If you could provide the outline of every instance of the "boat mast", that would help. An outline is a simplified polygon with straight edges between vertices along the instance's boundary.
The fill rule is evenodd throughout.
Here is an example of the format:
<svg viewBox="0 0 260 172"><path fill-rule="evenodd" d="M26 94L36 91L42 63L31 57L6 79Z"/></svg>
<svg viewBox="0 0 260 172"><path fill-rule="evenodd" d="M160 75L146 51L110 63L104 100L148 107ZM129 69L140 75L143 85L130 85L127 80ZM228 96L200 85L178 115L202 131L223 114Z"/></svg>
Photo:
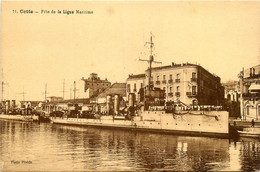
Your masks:
<svg viewBox="0 0 260 172"><path fill-rule="evenodd" d="M76 92L76 82L74 80L74 91L73 89L74 93L74 103L75 105Z"/></svg>
<svg viewBox="0 0 260 172"><path fill-rule="evenodd" d="M4 98L4 82L2 80L2 97L1 101L3 102Z"/></svg>
<svg viewBox="0 0 260 172"><path fill-rule="evenodd" d="M63 90L59 92L62 92L63 97L63 101L65 98L65 91L66 93L65 88L65 79L63 79Z"/></svg>
<svg viewBox="0 0 260 172"><path fill-rule="evenodd" d="M45 103L47 100L47 93L48 95L47 90L47 82L45 85L45 89L44 93L45 97Z"/></svg>
<svg viewBox="0 0 260 172"><path fill-rule="evenodd" d="M161 63L163 62L154 61L153 49L154 45L152 37L152 33L151 32L150 41L151 42L146 42L145 45L148 44L150 44L150 53L149 60L139 59L139 61L145 61L149 63L148 72L149 72L148 75L148 94L150 94L150 90L152 90L153 84L151 84L152 72L152 63L162 64Z"/></svg>
<svg viewBox="0 0 260 172"><path fill-rule="evenodd" d="M63 101L65 97L64 98L65 94L65 78L63 81Z"/></svg>
<svg viewBox="0 0 260 172"><path fill-rule="evenodd" d="M25 100L25 94L28 94L24 92L24 86L23 88L23 92L19 93L16 94L22 94L23 96L23 103Z"/></svg>
<svg viewBox="0 0 260 172"><path fill-rule="evenodd" d="M2 69L2 83L1 81L2 89L2 98L1 96L2 103L4 100L4 85L8 85L8 83L4 82L4 78L3 67Z"/></svg>
<svg viewBox="0 0 260 172"><path fill-rule="evenodd" d="M151 34L150 41L151 42L146 42L150 44L150 51L149 66L149 71L148 82L149 88L147 89L151 90L152 86L151 85L151 74L152 70L151 72L152 68L152 63L154 59L153 58L153 47L154 43L152 41L152 36Z"/></svg>

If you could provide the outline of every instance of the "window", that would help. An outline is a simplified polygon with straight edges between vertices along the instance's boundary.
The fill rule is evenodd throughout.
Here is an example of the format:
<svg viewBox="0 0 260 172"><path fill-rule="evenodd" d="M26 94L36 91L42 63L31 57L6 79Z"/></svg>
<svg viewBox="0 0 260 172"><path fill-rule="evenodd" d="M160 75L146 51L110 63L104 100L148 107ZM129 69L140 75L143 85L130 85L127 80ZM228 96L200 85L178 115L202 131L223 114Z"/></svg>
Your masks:
<svg viewBox="0 0 260 172"><path fill-rule="evenodd" d="M178 85L176 88L177 93L178 92L180 92L180 89Z"/></svg>
<svg viewBox="0 0 260 172"><path fill-rule="evenodd" d="M140 86L140 88L143 88L143 83L141 83Z"/></svg>
<svg viewBox="0 0 260 172"><path fill-rule="evenodd" d="M169 87L169 92L172 92L172 87Z"/></svg>
<svg viewBox="0 0 260 172"><path fill-rule="evenodd" d="M163 80L166 80L166 76L164 74L163 76Z"/></svg>
<svg viewBox="0 0 260 172"><path fill-rule="evenodd" d="M172 80L172 74L170 74L169 77L170 80Z"/></svg>
<svg viewBox="0 0 260 172"><path fill-rule="evenodd" d="M136 90L136 82L134 85L134 90Z"/></svg>
<svg viewBox="0 0 260 172"><path fill-rule="evenodd" d="M163 87L163 90L166 90L166 87Z"/></svg>
<svg viewBox="0 0 260 172"><path fill-rule="evenodd" d="M159 76L157 76L157 81L159 81Z"/></svg>
<svg viewBox="0 0 260 172"><path fill-rule="evenodd" d="M131 87L130 89L130 84L128 84L127 87L127 91L130 92L131 90L130 91Z"/></svg>
<svg viewBox="0 0 260 172"><path fill-rule="evenodd" d="M176 79L180 79L180 73L178 73L176 77L178 78Z"/></svg>
<svg viewBox="0 0 260 172"><path fill-rule="evenodd" d="M196 78L196 72L192 72L192 78Z"/></svg>
<svg viewBox="0 0 260 172"><path fill-rule="evenodd" d="M192 93L196 93L196 86L192 86Z"/></svg>

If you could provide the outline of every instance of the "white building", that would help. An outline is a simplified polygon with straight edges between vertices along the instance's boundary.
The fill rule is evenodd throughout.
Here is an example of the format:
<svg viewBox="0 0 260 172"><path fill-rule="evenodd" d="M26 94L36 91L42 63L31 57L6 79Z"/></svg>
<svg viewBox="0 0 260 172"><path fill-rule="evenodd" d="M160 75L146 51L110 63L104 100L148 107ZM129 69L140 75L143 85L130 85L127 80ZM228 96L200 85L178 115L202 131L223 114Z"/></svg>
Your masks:
<svg viewBox="0 0 260 172"><path fill-rule="evenodd" d="M219 77L209 72L202 67L198 65L186 63L182 64L176 64L172 63L172 65L157 67L152 68L151 79L152 84L155 88L159 88L166 91L165 92L166 101L180 101L187 105L223 105L224 101L224 87L221 85ZM149 70L145 74L133 75L129 75L127 82L127 96L130 93L135 93L138 102L140 98L138 93L140 88L144 87L148 85L148 78Z"/></svg>

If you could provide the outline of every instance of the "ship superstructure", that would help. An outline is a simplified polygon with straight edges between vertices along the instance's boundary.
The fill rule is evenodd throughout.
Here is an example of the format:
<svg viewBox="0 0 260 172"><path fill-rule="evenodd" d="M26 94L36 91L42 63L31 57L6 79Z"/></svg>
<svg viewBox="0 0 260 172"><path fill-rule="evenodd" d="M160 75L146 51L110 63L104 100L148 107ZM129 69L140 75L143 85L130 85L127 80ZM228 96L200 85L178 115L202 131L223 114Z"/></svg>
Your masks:
<svg viewBox="0 0 260 172"><path fill-rule="evenodd" d="M195 135L222 136L228 136L229 131L228 120L228 112L222 110L222 106L218 106L206 105L208 106L198 105L190 106L186 105L180 101L172 102L165 102L165 91L159 88L155 88L151 80L152 63L161 63L154 61L153 50L154 43L151 35L150 42L146 43L150 45L150 53L149 60L141 60L149 63L148 72L148 84L139 90L140 98L141 101L136 102L136 95L131 92L128 96L128 103L126 107L120 107L120 103L121 97L118 95L108 95L106 98L106 113L101 113L97 110L95 110L86 114L80 111L72 116L69 114L64 114L61 116L52 116L52 123L81 125L105 127L123 128L137 130L162 132Z"/></svg>

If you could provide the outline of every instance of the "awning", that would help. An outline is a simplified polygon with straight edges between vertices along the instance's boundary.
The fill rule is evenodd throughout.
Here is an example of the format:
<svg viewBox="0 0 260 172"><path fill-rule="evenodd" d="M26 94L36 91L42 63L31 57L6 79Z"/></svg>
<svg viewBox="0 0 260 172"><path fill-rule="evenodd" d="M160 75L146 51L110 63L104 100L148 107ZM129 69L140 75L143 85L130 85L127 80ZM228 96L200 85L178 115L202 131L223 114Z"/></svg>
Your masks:
<svg viewBox="0 0 260 172"><path fill-rule="evenodd" d="M260 85L258 84L253 83L252 85L251 83L251 86L249 88L250 91L255 91L253 90L260 91Z"/></svg>

